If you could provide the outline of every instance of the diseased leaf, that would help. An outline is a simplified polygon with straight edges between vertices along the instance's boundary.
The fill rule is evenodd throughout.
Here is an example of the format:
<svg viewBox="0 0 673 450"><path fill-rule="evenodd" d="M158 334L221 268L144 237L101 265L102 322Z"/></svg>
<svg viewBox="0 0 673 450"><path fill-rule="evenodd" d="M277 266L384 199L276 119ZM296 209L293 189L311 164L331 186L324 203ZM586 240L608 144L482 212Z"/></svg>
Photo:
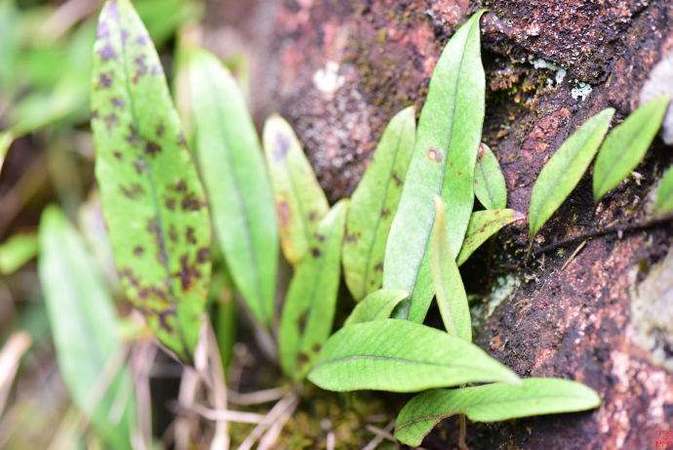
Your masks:
<svg viewBox="0 0 673 450"><path fill-rule="evenodd" d="M303 378L310 368L313 361L330 334L334 316L340 277L341 248L343 239L348 202L342 201L335 205L321 222L310 243L308 256L298 265L289 286L281 317L279 336L279 349L281 366L287 375L297 379Z"/></svg>
<svg viewBox="0 0 673 450"><path fill-rule="evenodd" d="M654 214L659 217L668 215L673 213L673 165L665 171L660 181L656 191L656 196L654 208Z"/></svg>
<svg viewBox="0 0 673 450"><path fill-rule="evenodd" d="M258 138L244 99L235 81L216 57L203 50L194 50L189 57L189 73L197 152L197 157L210 203L216 235L223 251L231 275L237 289L256 318L265 325L269 325L273 319L278 250L277 228L273 206L273 196Z"/></svg>
<svg viewBox="0 0 673 450"><path fill-rule="evenodd" d="M600 149L594 166L593 185L594 198L597 202L608 192L616 187L629 176L642 160L656 135L665 116L670 99L666 97L660 97L641 106L635 111L620 125L614 128L608 135Z"/></svg>
<svg viewBox="0 0 673 450"><path fill-rule="evenodd" d="M443 50L432 77L426 102L420 116L414 150L398 209L391 228L385 254L383 287L390 289L401 289L411 293L410 299L401 304L397 313L399 317L422 323L433 296L427 249L434 218L433 196L441 195L447 207L447 230L451 254L459 254L474 203L474 172L484 116L485 78L480 56L480 35L479 22L482 12L477 12L454 35Z"/></svg>
<svg viewBox="0 0 673 450"><path fill-rule="evenodd" d="M182 134L178 117L172 104L158 56L142 23L128 0L108 0L101 13L95 46L92 91L92 124L96 149L96 172L104 214L121 283L127 297L145 315L150 326L163 344L184 360L188 360L197 343L207 295L211 269L209 254L211 231L204 192Z"/></svg>
<svg viewBox="0 0 673 450"><path fill-rule="evenodd" d="M472 341L472 331L470 313L467 297L459 270L449 246L446 224L447 222L444 203L438 195L435 199L435 216L430 245L430 266L437 302L445 329L450 335L458 337L468 341Z"/></svg>
<svg viewBox="0 0 673 450"><path fill-rule="evenodd" d="M0 274L7 275L13 273L36 256L38 244L36 235L32 233L21 233L12 236L0 244Z"/></svg>
<svg viewBox="0 0 673 450"><path fill-rule="evenodd" d="M405 291L395 290L380 289L371 293L355 306L351 313L344 323L344 326L365 322L389 318L396 306L409 295Z"/></svg>
<svg viewBox="0 0 673 450"><path fill-rule="evenodd" d="M383 133L372 160L352 197L346 225L346 236L343 252L343 261L345 281L356 302L381 287L383 276L383 261L388 234L399 202L405 177L413 150L415 137L415 114L413 106L403 110L393 117Z"/></svg>
<svg viewBox="0 0 673 450"><path fill-rule="evenodd" d="M477 422L492 422L537 415L581 411L591 409L600 405L600 399L595 391L579 383L567 380L550 378L529 378L516 385L500 383L456 389L445 389L428 391L418 395L408 402L400 412L396 420L395 437L403 443L413 447L419 446L426 435L442 420L456 414L464 414L471 420Z"/></svg>
<svg viewBox="0 0 673 450"><path fill-rule="evenodd" d="M608 129L615 110L611 108L607 108L589 119L567 139L558 150L544 166L533 187L528 214L529 230L529 236L534 236L565 200L577 185L594 157Z"/></svg>
<svg viewBox="0 0 673 450"><path fill-rule="evenodd" d="M473 344L436 329L409 321L396 319L386 319L351 325L341 329L326 342L308 378L319 387L330 391L379 390L394 392L416 392L431 388L455 386L470 383L499 381L516 383L520 380L514 373Z"/></svg>
<svg viewBox="0 0 673 450"><path fill-rule="evenodd" d="M471 217L463 244L457 259L458 266L462 265L484 242L494 235L505 226L514 222L525 219L521 213L511 209L494 209L474 212Z"/></svg>
<svg viewBox="0 0 673 450"><path fill-rule="evenodd" d="M98 433L112 449L132 449L131 439L135 429L135 401L131 379L123 360L114 363L121 356L122 344L118 329L118 320L110 297L95 262L88 253L81 238L67 220L61 211L54 207L48 207L43 214L39 234L40 251L39 274L44 294L60 372L74 402L90 420Z"/></svg>
<svg viewBox="0 0 673 450"><path fill-rule="evenodd" d="M326 198L291 126L281 116L272 116L265 124L263 138L265 151L275 197L276 213L280 231L281 247L286 258L292 265L296 265L308 252L309 244L319 222L328 212L329 206Z"/></svg>
<svg viewBox="0 0 673 450"><path fill-rule="evenodd" d="M482 143L479 148L475 172L474 185L475 195L482 205L488 209L501 209L506 208L507 198L507 192L505 179L497 159L493 152L486 144Z"/></svg>

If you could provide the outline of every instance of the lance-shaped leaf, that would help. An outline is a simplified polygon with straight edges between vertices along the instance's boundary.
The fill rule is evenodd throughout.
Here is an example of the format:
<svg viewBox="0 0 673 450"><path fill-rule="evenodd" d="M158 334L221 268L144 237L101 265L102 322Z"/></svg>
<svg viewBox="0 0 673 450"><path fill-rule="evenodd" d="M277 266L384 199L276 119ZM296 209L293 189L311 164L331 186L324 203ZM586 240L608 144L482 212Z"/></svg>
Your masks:
<svg viewBox="0 0 673 450"><path fill-rule="evenodd" d="M216 235L221 246L231 275L238 290L254 315L261 323L270 324L274 313L274 300L278 253L277 231L272 192L258 138L244 99L234 79L214 56L203 50L194 50L189 57L189 73L197 152L197 157L210 203Z"/></svg>
<svg viewBox="0 0 673 450"><path fill-rule="evenodd" d="M595 155L606 134L615 111L613 108L607 108L589 119L567 139L545 165L533 186L528 214L529 230L529 236L533 237L561 205L570 194L579 182Z"/></svg>
<svg viewBox="0 0 673 450"><path fill-rule="evenodd" d="M512 209L494 209L474 212L471 217L466 234L466 236L457 259L458 266L462 265L484 242L494 235L505 226L514 222L525 219L524 215Z"/></svg>
<svg viewBox="0 0 673 450"><path fill-rule="evenodd" d="M391 228L385 254L383 287L391 289L402 289L411 293L411 298L400 305L399 317L421 322L424 318L432 298L432 288L427 251L434 218L433 196L441 195L446 204L449 247L454 255L459 253L473 207L474 197L474 172L484 115L485 78L480 56L480 12L471 17L454 35L443 50L432 77L426 102L420 115L414 151L398 209Z"/></svg>
<svg viewBox="0 0 673 450"><path fill-rule="evenodd" d="M383 261L388 234L400 199L404 180L413 151L415 136L415 113L412 106L403 110L391 119L382 136L370 164L352 197L347 220L343 256L344 273L346 284L357 302L367 295L381 287L383 276Z"/></svg>
<svg viewBox="0 0 673 450"><path fill-rule="evenodd" d="M629 176L642 160L656 135L664 118L670 99L666 97L660 97L641 106L634 112L620 125L610 132L601 147L595 162L593 178L593 190L595 201L599 200L608 192L616 187Z"/></svg>
<svg viewBox="0 0 673 450"><path fill-rule="evenodd" d="M400 412L396 420L395 437L403 443L413 447L419 446L424 438L441 420L457 414L464 414L471 420L477 422L491 422L538 415L581 411L591 409L600 405L600 399L595 391L579 383L567 380L548 378L531 378L523 380L519 385L499 383L467 388L433 390L418 395L408 402Z"/></svg>
<svg viewBox="0 0 673 450"><path fill-rule="evenodd" d="M158 56L142 23L128 0L109 0L101 12L95 45L92 90L92 124L96 149L96 175L115 260L125 293L135 307L142 311L161 342L183 359L188 359L198 340L210 278L209 250L211 231L204 192L182 134L179 121L171 100Z"/></svg>
<svg viewBox="0 0 673 450"><path fill-rule="evenodd" d="M365 322L389 318L396 306L403 300L408 297L408 292L397 290L380 289L371 293L355 306L351 313L344 323L344 326Z"/></svg>
<svg viewBox="0 0 673 450"><path fill-rule="evenodd" d="M51 206L43 214L39 234L40 253L39 264L39 273L56 350L56 354L61 375L75 403L91 421L95 429L112 449L131 449L131 438L135 429L135 402L131 379L122 358L122 344L118 329L118 322L111 298L94 261L88 253L80 236L69 223L61 211Z"/></svg>
<svg viewBox="0 0 673 450"><path fill-rule="evenodd" d="M446 224L447 220L443 201L437 196L435 200L435 219L430 242L430 261L431 271L437 302L442 320L446 330L450 335L458 337L468 341L472 341L472 331L469 305L456 260L449 247Z"/></svg>
<svg viewBox="0 0 673 450"><path fill-rule="evenodd" d="M660 217L668 215L673 213L673 167L669 167L664 173L656 191L656 195L654 207L654 215Z"/></svg>
<svg viewBox="0 0 673 450"><path fill-rule="evenodd" d="M310 368L313 361L331 332L339 286L341 249L343 238L348 204L345 200L335 205L321 222L310 243L309 254L297 267L290 284L281 317L279 336L279 349L281 365L286 374L296 379L302 378Z"/></svg>
<svg viewBox="0 0 673 450"><path fill-rule="evenodd" d="M447 387L470 383L499 381L516 383L520 380L514 373L473 344L436 329L409 321L396 319L384 319L352 325L342 328L327 341L308 378L321 388L332 391L381 390L393 392L415 392L438 387Z"/></svg>
<svg viewBox="0 0 673 450"><path fill-rule="evenodd" d="M479 148L475 172L474 185L475 195L482 205L488 209L502 209L506 207L507 199L507 192L505 179L497 159L493 152L486 144L482 143Z"/></svg>
<svg viewBox="0 0 673 450"><path fill-rule="evenodd" d="M281 116L272 116L265 124L263 136L265 153L270 172L275 199L277 217L280 233L281 247L286 258L292 265L296 265L308 252L309 244L319 222L330 209L326 198L291 126Z"/></svg>

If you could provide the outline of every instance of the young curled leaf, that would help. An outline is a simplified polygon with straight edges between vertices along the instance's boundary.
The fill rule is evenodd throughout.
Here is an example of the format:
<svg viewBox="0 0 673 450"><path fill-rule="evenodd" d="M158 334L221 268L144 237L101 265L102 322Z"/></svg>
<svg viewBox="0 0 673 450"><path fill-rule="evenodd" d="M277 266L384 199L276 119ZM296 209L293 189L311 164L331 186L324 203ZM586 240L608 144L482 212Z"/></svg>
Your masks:
<svg viewBox="0 0 673 450"><path fill-rule="evenodd" d="M293 266L299 263L308 252L310 242L319 222L330 209L326 198L291 126L281 116L271 116L264 125L263 140L267 163L269 167L275 199L276 212L280 233L281 247L286 258Z"/></svg>
<svg viewBox="0 0 673 450"><path fill-rule="evenodd" d="M673 214L673 167L669 167L664 173L657 187L654 208L654 213L656 217L661 217Z"/></svg>
<svg viewBox="0 0 673 450"><path fill-rule="evenodd" d="M380 390L394 392L415 392L438 387L448 387L470 383L499 381L516 384L520 380L514 373L473 344L436 329L409 321L396 319L385 319L355 324L342 328L327 341L308 377L311 382L324 389L333 391Z"/></svg>
<svg viewBox="0 0 673 450"><path fill-rule="evenodd" d="M550 378L528 378L515 385L500 383L465 388L433 390L420 394L409 401L400 412L396 420L395 437L404 444L414 447L421 445L423 439L441 420L457 414L464 414L471 420L477 422L491 422L538 415L582 411L594 408L600 405L600 399L595 391L579 383L567 380Z"/></svg>
<svg viewBox="0 0 673 450"><path fill-rule="evenodd" d="M426 101L420 116L414 150L397 212L390 231L385 254L383 287L390 289L401 289L411 293L410 298L401 304L397 311L398 317L420 322L424 320L433 295L427 250L435 214L433 202L434 195L441 195L447 207L447 232L451 253L457 255L461 247L473 207L474 197L474 174L485 109L485 78L480 55L480 34L479 21L483 12L477 12L461 27L448 42L439 59L432 76Z"/></svg>
<svg viewBox="0 0 673 450"><path fill-rule="evenodd" d="M525 219L524 215L512 209L494 209L474 212L471 216L467 231L466 236L456 262L460 266L487 240L498 232L505 226L514 222Z"/></svg>
<svg viewBox="0 0 673 450"><path fill-rule="evenodd" d="M529 236L533 237L561 205L577 185L594 157L608 129L615 110L611 108L607 108L589 119L566 140L558 150L544 166L533 187L531 197L528 214L529 230Z"/></svg>
<svg viewBox="0 0 673 450"><path fill-rule="evenodd" d="M504 177L497 159L494 153L486 144L482 143L479 148L475 172L474 185L475 195L482 205L488 209L502 209L506 207L507 199L507 191Z"/></svg>
<svg viewBox="0 0 673 450"><path fill-rule="evenodd" d="M330 334L334 317L340 277L341 248L343 239L348 202L342 201L335 205L321 222L311 239L307 256L298 265L290 284L281 316L279 335L279 343L280 363L285 373L297 380L303 378L311 367L313 361Z"/></svg>
<svg viewBox="0 0 673 450"><path fill-rule="evenodd" d="M186 57L196 146L196 153L211 208L216 235L235 285L256 319L263 324L269 325L273 319L278 251L277 227L273 204L273 196L257 134L242 94L234 79L216 57L204 50L193 49Z"/></svg>
<svg viewBox="0 0 673 450"><path fill-rule="evenodd" d="M396 306L403 300L408 297L408 292L397 290L379 289L366 296L362 301L357 304L345 322L344 326L352 325L358 323L389 318Z"/></svg>
<svg viewBox="0 0 673 450"><path fill-rule="evenodd" d="M413 106L401 111L391 119L383 134L370 164L352 197L346 225L346 237L343 250L343 264L346 284L357 302L367 295L381 287L383 276L383 261L387 239L392 221L397 209L404 181L414 145L415 135L415 114Z"/></svg>
<svg viewBox="0 0 673 450"><path fill-rule="evenodd" d="M94 51L92 90L92 125L96 150L96 174L105 218L117 268L126 296L144 315L160 341L183 360L189 360L198 340L209 285L211 265L209 255L211 235L209 216L204 192L182 134L178 117L172 103L158 55L142 23L128 0L108 0L100 15Z"/></svg>
<svg viewBox="0 0 673 450"><path fill-rule="evenodd" d="M442 320L446 330L450 335L458 337L468 341L472 341L472 331L470 313L467 297L455 257L450 251L446 227L446 216L444 203L438 195L435 199L435 218L430 245L430 266L437 302Z"/></svg>
<svg viewBox="0 0 673 450"><path fill-rule="evenodd" d="M593 191L595 200L599 201L605 194L619 185L623 180L627 178L642 160L656 135L660 127L666 113L670 99L666 97L660 97L641 106L635 111L620 125L616 127L609 133L600 149L595 163L593 179Z"/></svg>
<svg viewBox="0 0 673 450"><path fill-rule="evenodd" d="M106 448L118 450L131 450L133 436L136 430L135 398L131 378L122 356L123 352L118 320L113 307L113 302L95 262L88 252L81 237L58 208L50 207L43 212L39 233L40 256L38 265L40 281L44 293L48 316L53 336L60 373L75 403L91 422L94 428L107 444ZM100 381L107 377L110 381L103 386Z"/></svg>

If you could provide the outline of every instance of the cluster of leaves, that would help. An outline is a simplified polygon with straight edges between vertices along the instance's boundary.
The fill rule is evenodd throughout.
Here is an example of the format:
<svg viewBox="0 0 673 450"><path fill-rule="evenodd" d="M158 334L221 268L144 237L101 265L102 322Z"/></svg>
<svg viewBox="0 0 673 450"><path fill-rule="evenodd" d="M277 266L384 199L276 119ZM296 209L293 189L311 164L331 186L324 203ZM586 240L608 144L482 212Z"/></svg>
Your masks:
<svg viewBox="0 0 673 450"><path fill-rule="evenodd" d="M127 299L142 313L157 339L183 362L191 364L207 314L209 293L231 283L258 327L277 333L279 363L286 375L298 383L306 377L323 389L338 391L371 390L422 392L407 403L398 416L395 435L402 442L416 446L440 419L461 413L474 421L495 421L531 415L586 410L601 403L594 391L574 381L532 378L523 380L473 343L470 311L459 268L479 246L505 226L524 218L520 212L508 209L505 181L492 150L480 143L485 105L485 78L480 55L479 12L453 35L438 61L417 126L413 108L404 109L392 118L382 135L372 161L353 196L330 207L290 125L278 115L267 119L260 144L241 89L217 57L189 43L182 48L178 66L180 115L174 106L152 38L129 0L108 0L99 17L92 63L91 114L96 150L96 177L120 285ZM78 404L112 448L128 448L136 430L132 412L135 401L125 368L109 375L103 388L94 384L121 347L118 330L98 323L115 323L111 301L76 232L57 209L44 212L40 233L40 271L59 348L74 340L83 346L66 355L59 351L59 364ZM575 187L600 147L594 175L594 190L597 200L620 183L641 160L657 131L668 101L657 100L640 108L602 142L614 112L608 109L591 118L571 136L545 166L533 190L528 218L531 236L538 231ZM342 269L346 284L357 303L341 329L331 336ZM278 247L294 270L279 317L276 313ZM228 324L220 342L223 356L230 351L233 310L229 301L218 306L215 321ZM670 214L673 177L670 169L659 187L658 214ZM86 361L87 384L68 382L75 359L87 359L85 353L98 355ZM422 324L435 297L445 331ZM58 317L65 309L82 324L76 331L58 325ZM475 196L485 209L474 212ZM620 151L625 142L634 151ZM92 400L90 391L103 393Z"/></svg>

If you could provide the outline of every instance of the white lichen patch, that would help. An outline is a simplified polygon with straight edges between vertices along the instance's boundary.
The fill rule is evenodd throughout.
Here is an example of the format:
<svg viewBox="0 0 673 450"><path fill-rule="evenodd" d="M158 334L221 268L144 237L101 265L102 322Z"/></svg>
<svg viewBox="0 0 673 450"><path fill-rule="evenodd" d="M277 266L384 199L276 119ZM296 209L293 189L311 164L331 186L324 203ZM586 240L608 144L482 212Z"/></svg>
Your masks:
<svg viewBox="0 0 673 450"><path fill-rule="evenodd" d="M590 95L593 89L589 84L580 81L576 87L571 90L571 95L574 100L582 99L580 100L583 101Z"/></svg>
<svg viewBox="0 0 673 450"><path fill-rule="evenodd" d="M673 53L669 53L653 68L649 75L647 80L642 89L640 95L640 103L642 104L660 96L668 96L673 98ZM673 145L673 107L669 107L667 114L664 120L662 137L665 143L669 145Z"/></svg>
<svg viewBox="0 0 673 450"><path fill-rule="evenodd" d="M504 301L513 295L521 284L521 280L517 275L510 274L496 279L495 284L489 294L483 298L481 302L472 307L471 310L475 324L479 326L488 319L498 306Z"/></svg>
<svg viewBox="0 0 673 450"><path fill-rule="evenodd" d="M532 61L533 67L536 69L543 69L550 70L555 72L554 79L547 79L547 83L550 87L555 82L557 86L563 82L567 73L565 69L559 66L552 62L547 61L541 58L539 58Z"/></svg>
<svg viewBox="0 0 673 450"><path fill-rule="evenodd" d="M662 262L652 267L646 278L631 291L631 318L633 330L633 340L639 346L649 351L653 362L673 372L673 248Z"/></svg>
<svg viewBox="0 0 673 450"><path fill-rule="evenodd" d="M328 61L324 68L320 69L314 73L313 82L317 89L329 96L331 96L345 83L345 78L339 74L339 64L333 61Z"/></svg>

